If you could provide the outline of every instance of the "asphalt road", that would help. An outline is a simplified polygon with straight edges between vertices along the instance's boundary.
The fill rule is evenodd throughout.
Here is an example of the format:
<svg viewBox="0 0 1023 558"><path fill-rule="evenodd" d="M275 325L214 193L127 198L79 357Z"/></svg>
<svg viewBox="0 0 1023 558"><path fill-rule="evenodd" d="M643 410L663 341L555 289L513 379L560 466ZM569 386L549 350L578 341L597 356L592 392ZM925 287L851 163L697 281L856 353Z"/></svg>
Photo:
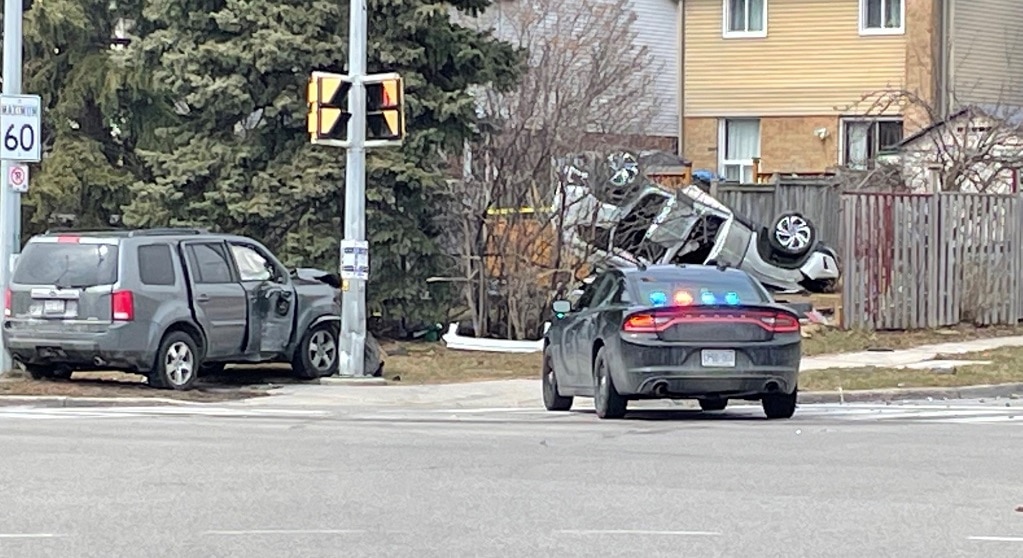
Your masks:
<svg viewBox="0 0 1023 558"><path fill-rule="evenodd" d="M881 418L884 408L854 413L830 413L827 405L802 409L792 421L767 422L754 406L712 417L689 412L644 412L622 422L599 421L590 413L551 415L515 410L410 412L386 409L287 417L267 414L238 417L144 415L146 410L8 410L0 418L0 557L53 557L357 557L394 558L631 556L640 557L1016 557L1023 556L1023 479L1023 430L1003 406L989 406L989 420L955 422L955 413Z"/></svg>

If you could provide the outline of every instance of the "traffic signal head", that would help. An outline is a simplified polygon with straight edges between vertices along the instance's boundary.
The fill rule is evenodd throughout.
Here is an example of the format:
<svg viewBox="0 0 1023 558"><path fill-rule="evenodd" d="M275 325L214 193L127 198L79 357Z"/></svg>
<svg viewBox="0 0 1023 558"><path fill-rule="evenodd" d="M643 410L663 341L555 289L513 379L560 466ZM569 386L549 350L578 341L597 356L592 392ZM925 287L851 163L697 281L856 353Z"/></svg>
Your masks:
<svg viewBox="0 0 1023 558"><path fill-rule="evenodd" d="M404 89L403 79L396 74L379 74L375 76L367 76L365 81L367 108L367 120L366 141L401 141L406 134L405 122Z"/></svg>
<svg viewBox="0 0 1023 558"><path fill-rule="evenodd" d="M327 139L344 140L347 136L348 121L351 117L347 110L347 97L352 84L346 75L319 72L313 72L307 88L307 101L309 108L307 124L307 130L313 140Z"/></svg>
<svg viewBox="0 0 1023 558"><path fill-rule="evenodd" d="M360 79L345 75L322 72L313 72L307 86L308 117L307 130L313 143L348 148L351 140L348 136L349 123L352 117L349 108L350 95L353 85L358 81L364 85L366 118L364 146L368 148L400 145L406 133L404 107L404 87L402 78L396 73L374 74L364 76Z"/></svg>

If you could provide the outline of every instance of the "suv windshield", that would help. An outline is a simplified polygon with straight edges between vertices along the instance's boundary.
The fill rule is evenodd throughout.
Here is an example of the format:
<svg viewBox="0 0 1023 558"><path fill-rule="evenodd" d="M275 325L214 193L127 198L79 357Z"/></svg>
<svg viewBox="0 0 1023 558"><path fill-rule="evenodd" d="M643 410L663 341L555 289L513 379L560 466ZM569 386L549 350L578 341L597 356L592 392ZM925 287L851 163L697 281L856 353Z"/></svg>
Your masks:
<svg viewBox="0 0 1023 558"><path fill-rule="evenodd" d="M117 277L117 262L118 250L116 245L76 243L58 243L36 242L27 245L18 260L12 281L17 284L30 285L51 285L68 288L79 288L116 283Z"/></svg>
<svg viewBox="0 0 1023 558"><path fill-rule="evenodd" d="M661 219L650 235L650 240L666 246L671 246L685 240L694 226L699 221L700 216L694 209L689 199L683 196L679 196L668 211L659 216Z"/></svg>

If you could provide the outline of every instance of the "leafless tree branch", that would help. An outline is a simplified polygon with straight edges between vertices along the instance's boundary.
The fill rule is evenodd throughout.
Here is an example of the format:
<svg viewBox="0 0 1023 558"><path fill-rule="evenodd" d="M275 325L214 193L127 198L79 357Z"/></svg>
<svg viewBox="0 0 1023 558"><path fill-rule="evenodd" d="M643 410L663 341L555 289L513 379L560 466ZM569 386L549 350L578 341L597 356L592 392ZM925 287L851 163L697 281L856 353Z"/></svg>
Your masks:
<svg viewBox="0 0 1023 558"><path fill-rule="evenodd" d="M463 180L451 182L451 197L461 202L449 214L461 273L472 280L462 284L463 297L477 335L495 334L514 339L533 338L540 332L547 308L555 293L575 276L584 259L562 247L559 212L565 212L564 203L555 203L566 167L558 163L566 157L589 150L607 153L612 145L636 149L637 137L647 132L658 107L651 99L654 78L660 69L648 49L636 44L635 15L628 0L580 0L571 4L554 0L527 0L510 3L500 2L469 24L481 29L493 29L496 35L528 49L529 67L518 88L506 94L483 88L476 93L484 127L480 140L467 147Z"/></svg>

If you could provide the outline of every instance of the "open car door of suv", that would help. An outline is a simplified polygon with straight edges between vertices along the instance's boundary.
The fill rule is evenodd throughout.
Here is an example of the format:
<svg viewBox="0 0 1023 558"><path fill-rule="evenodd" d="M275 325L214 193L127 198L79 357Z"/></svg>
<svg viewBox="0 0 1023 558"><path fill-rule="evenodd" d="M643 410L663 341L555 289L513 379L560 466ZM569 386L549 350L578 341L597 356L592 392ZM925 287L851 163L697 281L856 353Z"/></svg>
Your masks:
<svg viewBox="0 0 1023 558"><path fill-rule="evenodd" d="M247 293L237 277L225 242L217 240L183 241L181 246L186 256L190 280L190 294L196 319L206 332L207 339L206 358L212 359L233 357L243 354L248 322Z"/></svg>
<svg viewBox="0 0 1023 558"><path fill-rule="evenodd" d="M241 282L247 293L249 308L249 340L246 353L268 356L281 354L285 352L293 335L296 307L296 295L288 273L262 248L252 243L230 240L229 246L240 275Z"/></svg>

